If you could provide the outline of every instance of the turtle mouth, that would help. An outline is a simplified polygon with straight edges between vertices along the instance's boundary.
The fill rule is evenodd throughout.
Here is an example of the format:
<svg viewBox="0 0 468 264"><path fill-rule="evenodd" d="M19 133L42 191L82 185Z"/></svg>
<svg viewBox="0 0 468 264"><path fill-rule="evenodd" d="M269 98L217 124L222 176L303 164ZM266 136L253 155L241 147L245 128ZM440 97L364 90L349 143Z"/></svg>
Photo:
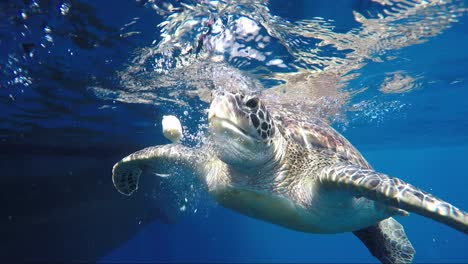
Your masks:
<svg viewBox="0 0 468 264"><path fill-rule="evenodd" d="M209 123L209 126L215 130L230 131L245 138L252 140L253 138L248 132L240 127L230 120L228 119L219 117L215 115L210 115L208 119Z"/></svg>
<svg viewBox="0 0 468 264"><path fill-rule="evenodd" d="M244 117L243 113L241 113L238 105L234 98L230 96L218 96L213 99L208 112L208 118L209 128L212 134L216 135L218 137L226 139L235 139L252 143L258 141L254 134L250 131L249 120Z"/></svg>

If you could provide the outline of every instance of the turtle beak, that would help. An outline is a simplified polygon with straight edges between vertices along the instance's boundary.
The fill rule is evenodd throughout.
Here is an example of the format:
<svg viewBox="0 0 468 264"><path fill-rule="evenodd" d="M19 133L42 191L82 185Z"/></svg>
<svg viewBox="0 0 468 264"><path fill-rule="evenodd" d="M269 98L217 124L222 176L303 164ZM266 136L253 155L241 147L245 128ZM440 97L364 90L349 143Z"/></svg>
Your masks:
<svg viewBox="0 0 468 264"><path fill-rule="evenodd" d="M235 111L234 112L233 106L233 102L230 102L229 98L228 97L224 95L218 94L213 99L211 103L208 115L208 119L209 121L213 119L214 117L223 118L221 119L235 120L235 116L232 116Z"/></svg>
<svg viewBox="0 0 468 264"><path fill-rule="evenodd" d="M247 133L241 128L245 128L245 124L242 124L243 120L237 115L238 109L236 108L237 104L234 97L232 96L221 94L219 94L215 97L214 97L209 109L208 118L209 127L212 132L219 133L226 133L226 131L230 131L232 133L246 137Z"/></svg>
<svg viewBox="0 0 468 264"><path fill-rule="evenodd" d="M216 115L214 111L211 111L211 107L210 110L208 112L208 121L210 122L213 117L216 117Z"/></svg>

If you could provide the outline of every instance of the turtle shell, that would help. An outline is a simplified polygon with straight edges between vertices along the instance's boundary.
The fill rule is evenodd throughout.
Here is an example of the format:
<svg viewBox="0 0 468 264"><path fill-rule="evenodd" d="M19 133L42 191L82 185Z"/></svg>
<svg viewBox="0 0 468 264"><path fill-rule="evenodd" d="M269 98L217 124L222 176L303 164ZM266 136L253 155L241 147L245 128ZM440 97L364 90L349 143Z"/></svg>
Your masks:
<svg viewBox="0 0 468 264"><path fill-rule="evenodd" d="M369 163L365 160L357 149L334 129L324 120L318 117L311 116L307 118L291 118L286 112L275 111L273 117L277 128L280 132L288 141L293 142L306 149L321 149L337 156L343 160L348 161L352 164L358 165L363 168L371 169Z"/></svg>

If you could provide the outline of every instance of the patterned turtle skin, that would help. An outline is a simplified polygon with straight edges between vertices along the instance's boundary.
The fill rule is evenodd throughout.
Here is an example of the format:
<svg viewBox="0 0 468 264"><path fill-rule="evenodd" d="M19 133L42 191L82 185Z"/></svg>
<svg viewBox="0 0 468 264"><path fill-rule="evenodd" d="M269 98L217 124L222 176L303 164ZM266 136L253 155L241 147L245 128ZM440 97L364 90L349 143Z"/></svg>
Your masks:
<svg viewBox="0 0 468 264"><path fill-rule="evenodd" d="M260 96L218 91L214 93L209 112L209 139L205 145L196 149L177 144L150 147L131 154L116 164L113 169L113 182L118 191L128 196L137 190L140 175L145 170L167 175L188 173L198 178L215 200L224 206L240 213L294 230L311 233L330 233L353 232L382 263L411 263L415 252L402 227L392 216L406 216L411 211L445 224L464 233L468 234L468 214L448 203L399 179L375 171L356 149L342 136L324 121L319 118L298 116L284 108L273 106L269 108L269 103L262 100Z"/></svg>

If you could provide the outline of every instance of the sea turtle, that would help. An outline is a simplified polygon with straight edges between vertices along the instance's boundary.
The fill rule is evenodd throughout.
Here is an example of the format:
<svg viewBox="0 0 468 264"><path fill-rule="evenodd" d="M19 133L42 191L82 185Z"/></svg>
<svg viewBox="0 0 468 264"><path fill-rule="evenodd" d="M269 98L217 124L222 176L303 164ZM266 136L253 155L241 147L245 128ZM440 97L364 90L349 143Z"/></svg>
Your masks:
<svg viewBox="0 0 468 264"><path fill-rule="evenodd" d="M448 225L464 233L468 234L468 217L467 213L401 180L375 171L348 141L324 121L318 118L299 120L285 109L269 108L259 95L248 95L241 93L219 91L214 94L209 111L209 142L200 148L190 148L176 143L145 148L124 158L113 166L113 182L118 191L129 196L138 189L138 183L142 171L149 170L165 175L176 175L180 173L188 173L198 178L214 199L222 205L246 215L298 231L313 233L329 233L352 232L365 244L371 253L383 263L410 263L415 252L402 227L392 216L406 216L411 211Z"/></svg>

